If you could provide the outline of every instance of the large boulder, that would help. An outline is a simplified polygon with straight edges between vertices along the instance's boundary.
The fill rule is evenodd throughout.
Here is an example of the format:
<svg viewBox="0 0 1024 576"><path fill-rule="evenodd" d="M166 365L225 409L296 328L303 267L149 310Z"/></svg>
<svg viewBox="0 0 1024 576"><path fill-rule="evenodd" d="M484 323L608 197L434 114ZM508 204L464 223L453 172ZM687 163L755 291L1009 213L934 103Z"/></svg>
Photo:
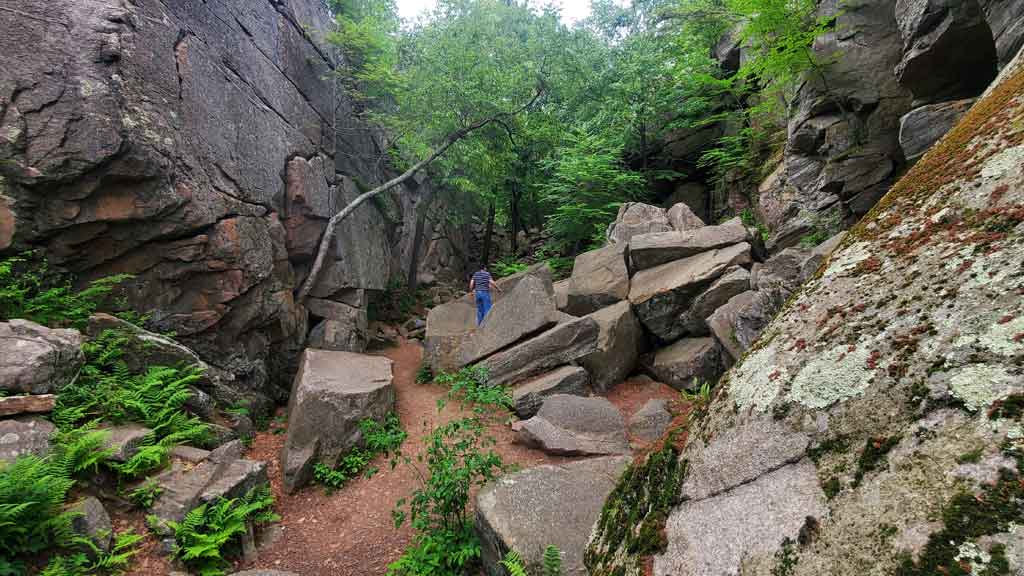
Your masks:
<svg viewBox="0 0 1024 576"><path fill-rule="evenodd" d="M1011 0L978 0L981 6L993 35L1001 68L1011 62L1024 44L1024 4Z"/></svg>
<svg viewBox="0 0 1024 576"><path fill-rule="evenodd" d="M148 440L152 440L153 430L133 422L104 429L107 435L103 448L111 450L110 459L116 462L124 463L133 457L145 444Z"/></svg>
<svg viewBox="0 0 1024 576"><path fill-rule="evenodd" d="M586 396L590 377L585 369L575 366L564 366L516 386L512 391L512 396L515 413L521 418L525 419L534 416L540 408L546 397L556 394Z"/></svg>
<svg viewBox="0 0 1024 576"><path fill-rule="evenodd" d="M572 275L569 280L567 299L566 312L578 316L585 315L604 307L626 299L629 293L630 281L630 274L627 264L629 257L629 243L621 242L578 255L575 259Z"/></svg>
<svg viewBox="0 0 1024 576"><path fill-rule="evenodd" d="M703 383L712 383L717 380L723 369L721 345L714 338L704 337L702 338L685 338L656 352L649 368L654 378L679 390L697 391Z"/></svg>
<svg viewBox="0 0 1024 576"><path fill-rule="evenodd" d="M600 328L593 318L585 317L568 320L531 339L488 357L477 365L487 368L490 383L496 385L512 385L526 380L536 375L573 361L597 350Z"/></svg>
<svg viewBox="0 0 1024 576"><path fill-rule="evenodd" d="M113 529L110 517L102 503L95 496L86 496L68 508L77 515L72 520L72 530L77 536L88 539L100 550L105 552L109 551L113 537Z"/></svg>
<svg viewBox="0 0 1024 576"><path fill-rule="evenodd" d="M802 273L804 264L810 256L810 250L804 248L790 247L779 252L763 263L757 263L752 267L751 278L752 289L764 292L780 305L803 283Z"/></svg>
<svg viewBox="0 0 1024 576"><path fill-rule="evenodd" d="M140 371L149 366L169 366L198 365L205 369L206 365L196 353L187 347L166 336L152 332L112 315L104 313L94 313L88 320L85 333L91 340L99 337L104 331L112 330L129 337L130 341L127 345L131 351L122 358L130 370Z"/></svg>
<svg viewBox="0 0 1024 576"><path fill-rule="evenodd" d="M465 294L460 298L432 308L428 312L424 342L424 361L429 364L435 373L453 370L459 366L459 355L463 342L476 328L476 307L473 294ZM519 282L528 277L535 277L545 284L551 284L552 271L545 262L530 267L522 272L495 281L500 291L491 294L495 305L503 299L505 294L511 293Z"/></svg>
<svg viewBox="0 0 1024 576"><path fill-rule="evenodd" d="M366 349L368 336L368 320L367 311L364 306L355 306L336 301L314 298L310 298L306 303L309 312L314 315L323 319L312 328L307 341L307 346L320 349L363 353Z"/></svg>
<svg viewBox="0 0 1024 576"><path fill-rule="evenodd" d="M665 210L659 207L641 203L626 202L620 207L616 219L609 227L606 235L609 244L628 243L635 235L657 232L667 232L673 229L668 220Z"/></svg>
<svg viewBox="0 0 1024 576"><path fill-rule="evenodd" d="M692 303L679 317L678 324L684 328L686 334L694 336L701 336L711 333L706 321L716 310L729 301L732 297L751 289L751 273L739 266L733 266L717 279L705 290L693 299Z"/></svg>
<svg viewBox="0 0 1024 576"><path fill-rule="evenodd" d="M0 322L0 348L3 352L0 356L0 391L12 393L45 394L58 391L75 377L85 360L81 347L83 340L79 332L71 329L52 329L27 320L14 319L6 322Z"/></svg>
<svg viewBox="0 0 1024 576"><path fill-rule="evenodd" d="M382 419L395 407L395 393L392 381L392 362L386 358L345 352L307 349L303 354L294 382L288 408L288 432L281 456L284 486L291 492L303 486L311 479L314 463L321 462L331 466L336 465L339 459L362 440L359 423L363 419Z"/></svg>
<svg viewBox="0 0 1024 576"><path fill-rule="evenodd" d="M992 34L977 0L896 0L895 15L904 46L904 55L895 72L901 84L910 90L918 100L934 102L979 94L995 78L997 71L997 54Z"/></svg>
<svg viewBox="0 0 1024 576"><path fill-rule="evenodd" d="M584 397L572 395L556 394L546 398L535 416L517 424L518 438L526 445L535 446L548 453L560 455L589 455L622 454L628 452L629 448L624 419L616 407L603 397Z"/></svg>
<svg viewBox="0 0 1024 576"><path fill-rule="evenodd" d="M629 298L640 321L652 334L665 341L671 341L681 336L686 327L677 321L679 316L688 309L695 297L732 266L749 264L751 260L750 245L745 242L728 247L710 251L638 272L633 278Z"/></svg>
<svg viewBox="0 0 1024 576"><path fill-rule="evenodd" d="M733 297L708 318L707 322L712 332L728 354L726 365L738 359L751 347L774 316L782 303L765 292L751 290Z"/></svg>
<svg viewBox="0 0 1024 576"><path fill-rule="evenodd" d="M619 383L635 369L639 355L644 347L644 336L642 328L629 302L621 302L588 315L598 324L600 330L595 351L580 358L579 363L589 372L592 386L597 392L606 392Z"/></svg>
<svg viewBox="0 0 1024 576"><path fill-rule="evenodd" d="M487 576L504 576L505 572L499 562L509 550L516 550L522 557L530 574L541 572L544 551L547 546L556 546L562 555L562 573L566 576L588 576L582 559L589 533L598 519L603 502L614 486L615 480L628 464L629 459L621 456L596 458L566 464L541 466L506 475L482 489L476 497L476 529L482 544L481 560Z"/></svg>
<svg viewBox="0 0 1024 576"><path fill-rule="evenodd" d="M535 334L556 323L556 306L552 284L548 278L546 281L536 276L529 276L519 282L493 306L482 324L463 341L459 354L458 366L462 367L478 361L523 339Z"/></svg>
<svg viewBox="0 0 1024 576"><path fill-rule="evenodd" d="M629 418L628 425L631 436L636 439L646 442L652 442L664 435L672 421L673 417L668 408L668 402L663 399L650 399L640 409Z"/></svg>
<svg viewBox="0 0 1024 576"><path fill-rule="evenodd" d="M630 241L630 258L632 271L636 272L711 250L722 248L748 241L748 232L738 217L721 225L701 227L682 232L666 232L637 235Z"/></svg>
<svg viewBox="0 0 1024 576"><path fill-rule="evenodd" d="M50 440L57 431L56 427L50 422L39 417L20 417L16 418L0 420L0 463L15 460L17 457L30 454L41 457L49 453L50 447Z"/></svg>
<svg viewBox="0 0 1024 576"><path fill-rule="evenodd" d="M922 156L943 136L951 129L974 103L974 98L965 99L922 106L914 109L900 118L900 143L906 158L909 162L914 162Z"/></svg>
<svg viewBox="0 0 1024 576"><path fill-rule="evenodd" d="M591 573L665 576L707 574L859 576L863 574L1021 573L1024 569L1024 542L1020 537L1024 444L1021 408L1024 392L1019 366L1024 353L1020 271L1024 265L1024 187L1021 83L1024 78L1024 55L1019 55L962 121L909 171L865 219L852 229L816 275L787 303L754 346L725 377L684 439L642 461L644 474L621 483L603 515L628 520L600 533L586 555ZM663 485L664 474L685 464L687 474L677 486L648 495L632 488ZM629 547L640 533L665 535L650 548Z"/></svg>
<svg viewBox="0 0 1024 576"><path fill-rule="evenodd" d="M565 311L568 307L568 296L570 284L570 279L567 279L552 283L555 296L556 308L560 311Z"/></svg>
<svg viewBox="0 0 1024 576"><path fill-rule="evenodd" d="M683 232L703 227L705 224L701 218L697 216L686 202L679 202L669 208L666 214L670 224L675 231L679 232Z"/></svg>

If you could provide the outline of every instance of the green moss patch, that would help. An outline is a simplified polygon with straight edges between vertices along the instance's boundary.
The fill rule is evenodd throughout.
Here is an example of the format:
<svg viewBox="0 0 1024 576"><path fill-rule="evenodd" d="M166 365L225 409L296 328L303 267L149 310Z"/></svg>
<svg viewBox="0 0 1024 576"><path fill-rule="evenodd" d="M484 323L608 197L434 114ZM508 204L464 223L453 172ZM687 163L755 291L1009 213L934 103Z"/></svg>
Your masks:
<svg viewBox="0 0 1024 576"><path fill-rule="evenodd" d="M990 419L1011 419L1020 420L1024 414L1024 394L1014 394L995 403L989 412Z"/></svg>
<svg viewBox="0 0 1024 576"><path fill-rule="evenodd" d="M897 435L889 438L879 438L869 439L858 460L857 470L854 477L853 487L859 486L863 478L866 474L875 470L886 460L888 453L897 445L900 439Z"/></svg>
<svg viewBox="0 0 1024 576"><path fill-rule="evenodd" d="M687 463L679 459L679 450L670 434L660 450L651 453L642 461L628 467L607 499L596 527L594 537L584 556L584 561L592 576L622 576L626 574L639 574L644 558L663 551L667 545L664 529L670 511L679 501L680 488L685 475Z"/></svg>

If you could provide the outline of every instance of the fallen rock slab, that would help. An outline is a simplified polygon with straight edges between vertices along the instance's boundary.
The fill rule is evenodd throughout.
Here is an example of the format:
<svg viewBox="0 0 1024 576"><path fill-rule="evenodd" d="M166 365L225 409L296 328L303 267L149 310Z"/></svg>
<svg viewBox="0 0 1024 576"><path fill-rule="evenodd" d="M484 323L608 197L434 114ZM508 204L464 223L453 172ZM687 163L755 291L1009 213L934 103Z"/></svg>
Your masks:
<svg viewBox="0 0 1024 576"><path fill-rule="evenodd" d="M0 416L4 417L22 414L35 413L46 413L50 412L54 409L57 395L47 394L39 395L24 395L18 396L0 397Z"/></svg>
<svg viewBox="0 0 1024 576"><path fill-rule="evenodd" d="M537 447L547 453L559 455L594 455L623 454L629 451L625 423L621 413L607 399L600 397L584 397L559 394L547 397L535 416L521 423L518 429L518 437L524 444Z"/></svg>
<svg viewBox="0 0 1024 576"><path fill-rule="evenodd" d="M586 370L575 366L564 366L515 387L512 391L512 396L516 414L523 419L532 417L537 413L546 397L556 394L561 394L585 396L590 378Z"/></svg>
<svg viewBox="0 0 1024 576"><path fill-rule="evenodd" d="M697 216L685 202L678 202L668 209L667 213L667 217L672 228L678 232L683 232L703 227L705 224L701 218Z"/></svg>
<svg viewBox="0 0 1024 576"><path fill-rule="evenodd" d="M720 225L706 226L681 232L677 231L646 234L634 236L630 243L630 261L633 273L704 252L749 241L749 233L738 217Z"/></svg>
<svg viewBox="0 0 1024 576"><path fill-rule="evenodd" d="M593 526L599 517L604 501L613 488L618 477L629 463L629 457L596 458L559 465L544 465L503 476L480 491L476 499L476 529L482 544L481 560L487 576L505 576L500 560L512 548L521 554L530 574L541 574L544 549L551 544L561 551L563 576L584 576L588 574L583 562L584 551Z"/></svg>
<svg viewBox="0 0 1024 576"><path fill-rule="evenodd" d="M464 340L459 352L458 366L463 367L486 357L556 323L556 307L552 283L535 276L528 276L518 283L494 305L481 325Z"/></svg>
<svg viewBox="0 0 1024 576"><path fill-rule="evenodd" d="M640 321L651 333L665 341L672 341L679 337L685 329L678 321L679 316L689 308L694 298L730 267L751 263L750 245L744 242L729 247L706 252L639 272L633 277L629 299Z"/></svg>
<svg viewBox="0 0 1024 576"><path fill-rule="evenodd" d="M14 319L6 322L0 322L0 361L0 391L16 394L45 394L57 392L75 377L85 360L81 347L84 340L78 331L70 329L52 329L27 320Z"/></svg>
<svg viewBox="0 0 1024 576"><path fill-rule="evenodd" d="M630 289L630 274L627 264L629 256L629 245L623 242L580 254L576 258L568 286L566 312L579 317L626 299Z"/></svg>
<svg viewBox="0 0 1024 576"><path fill-rule="evenodd" d="M727 303L732 297L751 289L751 273L738 265L730 268L708 288L694 299L691 305L680 317L678 322L684 333L694 336L700 336L710 334L710 330L706 321L717 309Z"/></svg>
<svg viewBox="0 0 1024 576"><path fill-rule="evenodd" d="M600 330L595 351L580 358L579 363L589 372L592 386L597 392L604 392L620 382L634 370L644 344L643 330L629 302L621 302L588 315L598 324Z"/></svg>
<svg viewBox="0 0 1024 576"><path fill-rule="evenodd" d="M647 442L652 442L660 438L667 430L672 420L672 415L668 409L668 402L663 399L650 399L634 414L629 418L629 432L635 438Z"/></svg>
<svg viewBox="0 0 1024 576"><path fill-rule="evenodd" d="M678 390L687 390L691 391L699 389L702 383L717 381L724 368L721 356L721 347L715 338L709 337L685 338L655 353L650 369L654 378L669 385Z"/></svg>
<svg viewBox="0 0 1024 576"><path fill-rule="evenodd" d="M0 420L0 462L15 460L17 457L30 454L42 457L50 452L50 439L56 432L56 427L50 422L40 417L29 416L10 419Z"/></svg>
<svg viewBox="0 0 1024 576"><path fill-rule="evenodd" d="M609 244L628 243L635 236L642 234L671 231L672 227L663 208L642 203L624 203L620 208L615 221L609 226L606 236Z"/></svg>
<svg viewBox="0 0 1024 576"><path fill-rule="evenodd" d="M734 297L711 316L707 323L732 360L738 360L746 350L750 348L778 310L779 304L770 295L760 291L748 291Z"/></svg>
<svg viewBox="0 0 1024 576"><path fill-rule="evenodd" d="M318 461L332 466L362 439L359 424L361 420L369 418L380 420L395 407L395 393L392 381L392 361L386 358L345 352L308 349L303 352L293 384L288 409L288 431L281 457L285 488L293 492L311 480L313 466Z"/></svg>
<svg viewBox="0 0 1024 576"><path fill-rule="evenodd" d="M534 338L491 356L478 364L487 370L489 382L493 385L512 385L523 381L559 366L567 364L596 350L600 330L596 321L588 317L569 320L559 324Z"/></svg>
<svg viewBox="0 0 1024 576"><path fill-rule="evenodd" d="M90 339L94 339L107 330L114 330L131 337L130 347L131 353L123 355L123 359L130 370L141 371L150 366L164 366L175 367L194 364L205 367L206 365L194 351L170 338L144 329L136 325L106 313L96 313L89 317L85 333Z"/></svg>
<svg viewBox="0 0 1024 576"><path fill-rule="evenodd" d="M976 99L972 98L918 107L901 117L899 137L901 147L908 162L914 162L922 156L958 122L974 103Z"/></svg>

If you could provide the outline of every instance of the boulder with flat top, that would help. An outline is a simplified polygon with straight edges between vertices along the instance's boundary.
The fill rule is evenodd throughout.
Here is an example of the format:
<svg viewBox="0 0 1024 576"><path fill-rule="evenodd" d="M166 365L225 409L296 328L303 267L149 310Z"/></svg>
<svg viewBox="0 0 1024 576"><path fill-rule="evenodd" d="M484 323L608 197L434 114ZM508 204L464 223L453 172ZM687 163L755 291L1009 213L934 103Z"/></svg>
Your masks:
<svg viewBox="0 0 1024 576"><path fill-rule="evenodd" d="M629 449L625 423L621 413L607 399L600 397L583 397L571 395L557 394L546 398L537 414L528 420L518 423L518 439L525 444L537 447L547 453L559 455L602 455L627 453Z"/></svg>
<svg viewBox="0 0 1024 576"><path fill-rule="evenodd" d="M565 321L533 338L495 354L482 361L477 365L487 369L489 382L494 385L512 385L529 379L559 366L565 365L597 350L600 329L598 324L593 318L583 317Z"/></svg>
<svg viewBox="0 0 1024 576"><path fill-rule="evenodd" d="M565 394L583 396L587 394L587 389L590 378L586 370L576 366L563 366L517 386L511 391L516 414L521 418L529 418L535 415L547 397L556 394Z"/></svg>
<svg viewBox="0 0 1024 576"><path fill-rule="evenodd" d="M600 331L595 351L580 358L579 362L590 374L592 387L599 392L606 392L626 378L635 368L645 340L642 328L629 302L622 302L602 309L587 316L597 322Z"/></svg>
<svg viewBox="0 0 1024 576"><path fill-rule="evenodd" d="M630 243L630 258L632 270L636 272L712 250L726 247L748 241L749 233L738 217L723 224L714 226L705 226L689 230L654 233L635 236Z"/></svg>
<svg viewBox="0 0 1024 576"><path fill-rule="evenodd" d="M81 349L83 339L78 331L70 329L52 329L27 320L14 319L0 323L0 388L0 392L11 394L44 394L56 392L73 379L84 362L84 355Z"/></svg>
<svg viewBox="0 0 1024 576"><path fill-rule="evenodd" d="M627 265L629 250L627 243L618 243L578 255L575 260L572 275L569 280L567 299L566 312L579 316L585 315L605 307L626 299L629 293L630 275Z"/></svg>
<svg viewBox="0 0 1024 576"><path fill-rule="evenodd" d="M465 339L459 351L458 367L462 367L478 361L521 340L555 324L557 320L554 293L550 279L542 279L536 276L528 276L520 281L493 306L482 324Z"/></svg>
<svg viewBox="0 0 1024 576"><path fill-rule="evenodd" d="M281 457L284 485L287 490L293 491L305 485L311 478L314 464L320 462L333 466L346 453L362 441L359 422L366 418L380 420L395 408L395 393L392 381L392 361L386 358L338 351L305 349L294 381L288 408L288 431Z"/></svg>

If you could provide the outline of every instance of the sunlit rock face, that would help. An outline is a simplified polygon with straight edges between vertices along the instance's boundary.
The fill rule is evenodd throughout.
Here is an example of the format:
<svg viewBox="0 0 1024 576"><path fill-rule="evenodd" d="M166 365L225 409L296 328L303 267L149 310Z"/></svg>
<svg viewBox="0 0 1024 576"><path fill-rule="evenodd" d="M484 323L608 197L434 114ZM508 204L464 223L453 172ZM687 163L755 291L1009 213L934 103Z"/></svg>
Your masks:
<svg viewBox="0 0 1024 576"><path fill-rule="evenodd" d="M1018 56L955 128L917 163L847 235L814 277L797 292L691 420L688 434L678 441L678 463L685 467L675 498L648 498L635 477L620 485L621 498L605 506L619 505L633 522L634 539L611 530L596 530L587 557L592 574L680 576L721 574L774 575L936 574L969 565L971 573L1015 574L1024 569L1024 492L1021 481L1024 470L1024 193L1024 58ZM642 539L643 528L664 525L665 541ZM670 467L647 460L645 471L652 478Z"/></svg>

